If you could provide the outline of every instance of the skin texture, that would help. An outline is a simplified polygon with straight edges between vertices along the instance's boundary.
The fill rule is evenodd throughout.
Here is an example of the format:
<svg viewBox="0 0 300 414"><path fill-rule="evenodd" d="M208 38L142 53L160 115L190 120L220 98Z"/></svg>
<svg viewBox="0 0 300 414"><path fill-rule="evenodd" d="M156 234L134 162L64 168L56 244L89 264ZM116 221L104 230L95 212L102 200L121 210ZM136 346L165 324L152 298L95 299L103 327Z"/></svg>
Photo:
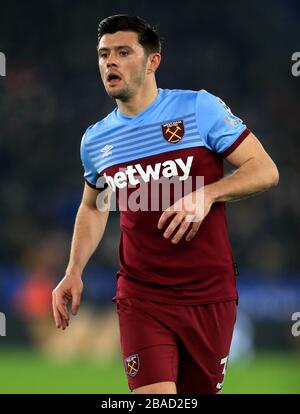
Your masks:
<svg viewBox="0 0 300 414"><path fill-rule="evenodd" d="M160 64L161 56L159 53L153 53L148 56L144 49L138 41L138 37L136 33L130 32L117 32L113 34L105 34L100 40L98 47L98 61L101 78L108 95L115 99L120 111L127 116L134 116L141 112L149 106L157 96L158 92L155 77L155 72ZM109 82L108 77L113 74L119 76L120 80L114 84Z"/></svg>
<svg viewBox="0 0 300 414"><path fill-rule="evenodd" d="M236 169L232 174L204 187L201 191L195 192L177 201L182 203L179 210L175 204L163 212L157 225L161 230L169 217L174 217L168 226L161 235L176 244L184 237L188 241L192 240L204 219L209 212L213 203L238 200L266 190L278 184L279 174L276 166L257 138L251 133L226 159ZM155 99L158 93L155 77L155 73L161 61L161 55L157 53L147 54L138 41L138 35L133 32L117 32L113 34L106 34L101 38L97 49L100 74L105 88L109 96L116 100L119 110L125 115L132 117L145 110ZM64 277L53 291L53 313L56 326L64 331L69 325L70 317L67 306L70 301L72 314L76 315L80 305L81 294L83 289L82 274L84 267L102 239L108 218L109 211L99 211L96 206L96 200L99 192L85 184L81 203L76 218L73 235L69 262ZM134 390L134 393L153 394L176 394L176 386L175 382L163 382L145 386ZM110 79L111 75L117 76L115 80ZM198 196L202 202L195 202Z"/></svg>
<svg viewBox="0 0 300 414"><path fill-rule="evenodd" d="M179 200L162 214L158 223L158 228L162 229L166 221L172 216L175 216L163 233L163 237L170 238L172 243L177 244L182 238L186 234L185 240L190 241L195 236L202 222L209 212L213 203L217 202L232 201L236 201L250 196L256 193L264 191L278 184L279 178L279 174L276 166L264 149L257 138L251 132L247 137L226 159L236 170L230 175L214 183L207 185L202 190L193 193ZM198 195L197 203L193 202ZM178 208L179 203L183 208Z"/></svg>

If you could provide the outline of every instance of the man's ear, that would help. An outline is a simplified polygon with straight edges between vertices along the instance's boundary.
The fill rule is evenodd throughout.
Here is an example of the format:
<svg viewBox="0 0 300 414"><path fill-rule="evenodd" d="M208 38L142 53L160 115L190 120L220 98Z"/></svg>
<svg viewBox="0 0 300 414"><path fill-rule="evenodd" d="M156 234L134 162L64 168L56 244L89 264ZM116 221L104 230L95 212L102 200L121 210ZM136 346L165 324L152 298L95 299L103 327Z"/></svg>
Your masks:
<svg viewBox="0 0 300 414"><path fill-rule="evenodd" d="M152 53L154 54L150 54L148 58L148 67L147 72L148 74L153 73L155 73L159 66L161 61L161 54L159 53Z"/></svg>

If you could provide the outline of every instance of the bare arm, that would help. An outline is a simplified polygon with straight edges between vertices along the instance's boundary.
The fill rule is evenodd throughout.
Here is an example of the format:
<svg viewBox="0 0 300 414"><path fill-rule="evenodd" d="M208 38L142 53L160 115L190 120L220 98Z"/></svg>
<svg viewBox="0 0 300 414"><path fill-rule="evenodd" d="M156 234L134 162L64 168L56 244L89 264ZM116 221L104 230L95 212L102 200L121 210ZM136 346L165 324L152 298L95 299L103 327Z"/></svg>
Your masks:
<svg viewBox="0 0 300 414"><path fill-rule="evenodd" d="M76 314L80 305L80 301L83 285L81 278L82 272L89 259L102 239L106 226L109 213L109 208L105 211L98 211L96 204L96 200L99 192L91 188L86 184L85 185L82 200L76 216L71 248L69 263L66 270L65 276L54 290L52 304L54 317L57 328L65 329L69 324L69 315L67 307L68 300L72 300L72 314Z"/></svg>
<svg viewBox="0 0 300 414"><path fill-rule="evenodd" d="M103 236L106 226L109 213L109 210L102 212L97 209L96 200L99 193L98 191L93 189L86 184L85 184L82 201L78 210L75 222L70 255L69 263L66 271L66 275L81 275L82 272L89 259L99 244Z"/></svg>
<svg viewBox="0 0 300 414"><path fill-rule="evenodd" d="M196 234L202 222L209 212L213 203L218 202L233 201L248 197L256 193L264 191L273 186L277 185L279 180L279 174L275 164L254 135L251 132L240 145L226 158L236 169L232 174L204 187L204 191L195 192L185 197L184 204L181 199L168 209L163 212L158 223L158 228L162 229L167 219L175 214L175 216L163 234L166 239L172 237L171 241L175 244L179 242L188 229L190 230L187 234L186 241L190 241ZM199 193L202 201L200 208L196 201Z"/></svg>
<svg viewBox="0 0 300 414"><path fill-rule="evenodd" d="M246 139L225 159L237 169L230 175L225 177L220 180L205 187L205 196L209 198L212 202L229 201L234 201L251 196L256 193L264 191L273 186L278 185L279 177L278 169L257 138L251 132Z"/></svg>

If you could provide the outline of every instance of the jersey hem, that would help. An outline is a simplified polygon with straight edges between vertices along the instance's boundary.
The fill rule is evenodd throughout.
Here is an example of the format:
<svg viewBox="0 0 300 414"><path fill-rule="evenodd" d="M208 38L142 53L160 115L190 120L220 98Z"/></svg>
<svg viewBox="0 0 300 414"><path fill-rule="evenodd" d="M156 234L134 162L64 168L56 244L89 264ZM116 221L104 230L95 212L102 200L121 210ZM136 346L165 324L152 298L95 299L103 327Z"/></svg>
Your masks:
<svg viewBox="0 0 300 414"><path fill-rule="evenodd" d="M225 158L231 154L244 140L251 132L247 127L235 141L232 145L223 152L221 154L223 158Z"/></svg>
<svg viewBox="0 0 300 414"><path fill-rule="evenodd" d="M91 184L85 177L84 179L85 183L90 187L96 190L97 189L96 185Z"/></svg>

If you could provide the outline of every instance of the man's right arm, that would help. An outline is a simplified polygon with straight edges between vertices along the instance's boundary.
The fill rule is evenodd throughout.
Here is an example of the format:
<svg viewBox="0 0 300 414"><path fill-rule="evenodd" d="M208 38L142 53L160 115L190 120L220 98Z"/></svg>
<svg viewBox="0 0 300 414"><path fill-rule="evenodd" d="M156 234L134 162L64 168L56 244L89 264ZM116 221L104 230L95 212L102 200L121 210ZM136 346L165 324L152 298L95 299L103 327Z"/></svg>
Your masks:
<svg viewBox="0 0 300 414"><path fill-rule="evenodd" d="M72 299L72 312L75 316L77 312L80 304L80 299L83 287L81 276L84 268L103 237L109 213L109 204L106 211L97 210L96 201L99 191L92 188L85 184L82 200L76 217L71 247L70 257L66 272L64 277L54 290L52 301L54 318L57 328L65 329L69 323L69 314L67 308L68 301Z"/></svg>

